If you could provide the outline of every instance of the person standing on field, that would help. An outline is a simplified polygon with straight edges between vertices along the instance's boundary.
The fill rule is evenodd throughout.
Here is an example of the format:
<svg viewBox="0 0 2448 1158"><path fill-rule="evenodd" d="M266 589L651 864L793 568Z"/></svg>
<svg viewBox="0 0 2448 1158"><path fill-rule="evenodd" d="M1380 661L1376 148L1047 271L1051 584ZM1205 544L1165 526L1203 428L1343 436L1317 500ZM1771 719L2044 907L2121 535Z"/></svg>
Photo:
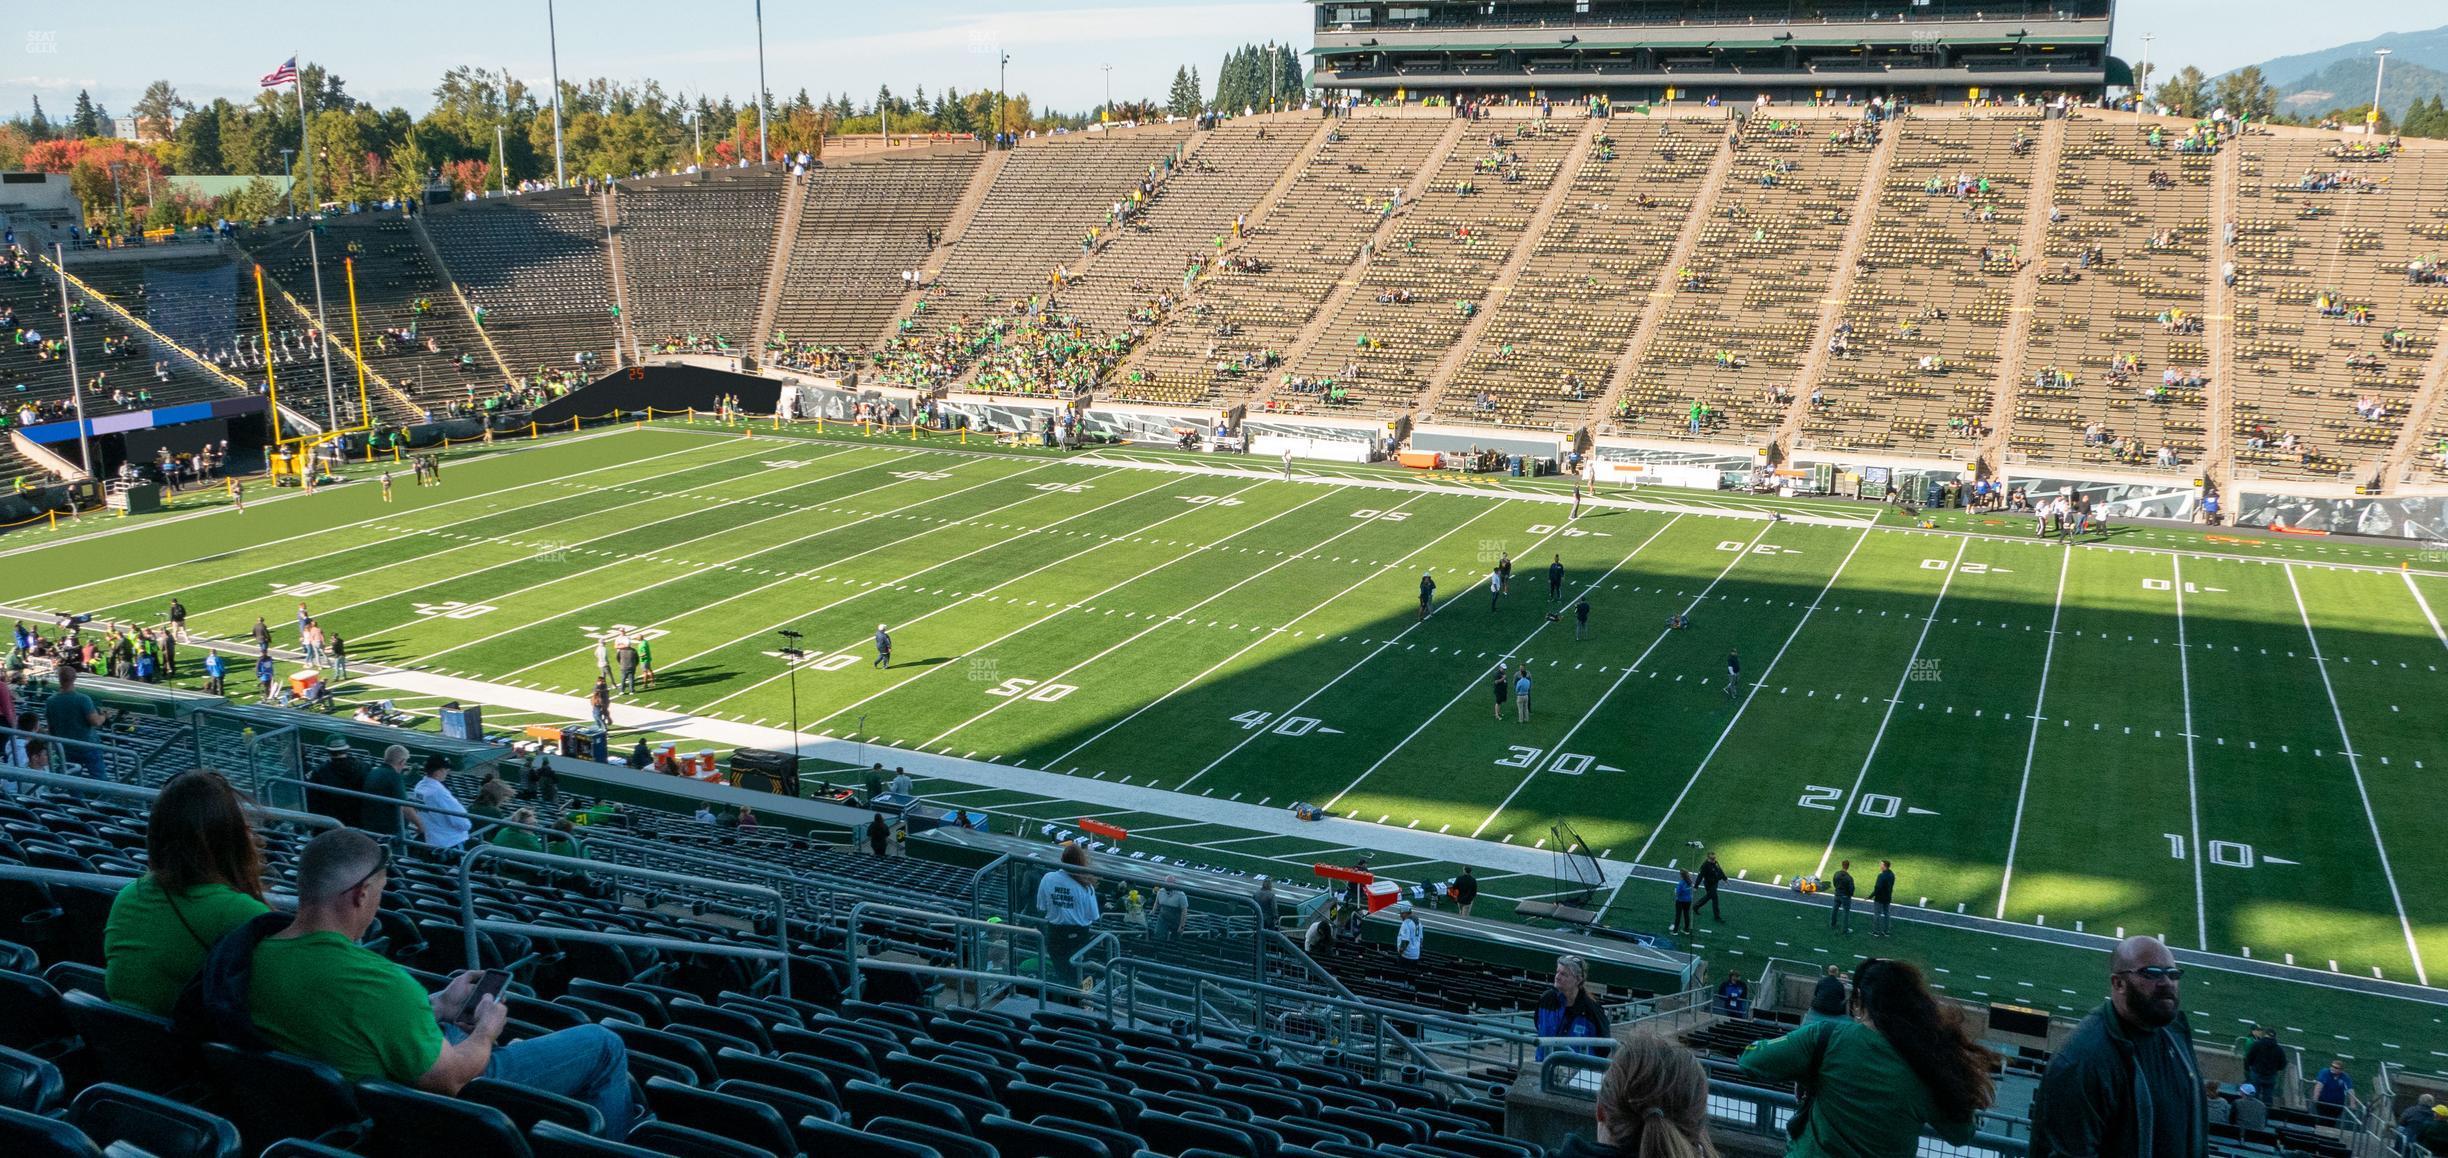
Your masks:
<svg viewBox="0 0 2448 1158"><path fill-rule="evenodd" d="M892 641L885 624L879 623L874 638L876 657L872 667L890 670L891 662Z"/></svg>
<svg viewBox="0 0 2448 1158"><path fill-rule="evenodd" d="M1697 878L1703 892L1695 908L1705 906L1711 911L1713 919L1719 923L1723 922L1719 898L1720 888L1727 876L1715 853L1711 852L1706 854Z"/></svg>
<svg viewBox="0 0 2448 1158"><path fill-rule="evenodd" d="M1558 602L1562 599L1565 570L1559 554L1555 555L1548 570L1548 577L1551 602Z"/></svg>
<svg viewBox="0 0 2448 1158"><path fill-rule="evenodd" d="M646 685L650 690L654 687L655 677L650 638L642 633L635 641L639 667L641 668L645 677Z"/></svg>
<svg viewBox="0 0 2448 1158"><path fill-rule="evenodd" d="M1517 720L1525 722L1529 719L1531 707L1532 680L1526 664L1519 668L1514 687Z"/></svg>
<svg viewBox="0 0 2448 1158"><path fill-rule="evenodd" d="M1890 910L1892 905L1896 880L1891 861L1882 859L1880 863L1880 871L1875 878L1871 898L1873 909L1873 937L1885 937L1891 935L1890 924Z"/></svg>
<svg viewBox="0 0 2448 1158"><path fill-rule="evenodd" d="M610 636L598 636L594 650L598 668L599 682L609 682L612 675L612 644Z"/></svg>
<svg viewBox="0 0 2448 1158"><path fill-rule="evenodd" d="M639 657L636 645L632 638L624 634L618 638L615 653L619 677L619 688L623 695L634 695L637 689L637 673L639 665Z"/></svg>
<svg viewBox="0 0 2448 1158"><path fill-rule="evenodd" d="M1727 676L1725 687L1725 696L1729 701L1734 697L1738 684L1741 668L1737 649L1730 649L1726 660Z"/></svg>
<svg viewBox="0 0 2448 1158"><path fill-rule="evenodd" d="M1431 574L1423 573L1420 580L1419 591L1419 618L1424 621L1431 612L1433 596L1437 586Z"/></svg>
<svg viewBox="0 0 2448 1158"><path fill-rule="evenodd" d="M1503 593L1504 576L1501 569L1492 569L1489 577L1488 586L1491 598L1491 612L1497 610Z"/></svg>
<svg viewBox="0 0 2448 1158"><path fill-rule="evenodd" d="M1576 640L1584 640L1588 638L1588 624L1590 612L1590 604L1586 596L1577 600L1574 608Z"/></svg>
<svg viewBox="0 0 2448 1158"><path fill-rule="evenodd" d="M168 616L173 636L180 642L187 642L191 640L186 625L187 611L180 600L175 597L169 603Z"/></svg>
<svg viewBox="0 0 2448 1158"><path fill-rule="evenodd" d="M1843 860L1832 879L1832 902L1830 927L1849 935L1851 931L1851 918L1856 890L1855 881L1849 870L1850 860Z"/></svg>
<svg viewBox="0 0 2448 1158"><path fill-rule="evenodd" d="M1500 664L1495 669L1492 685L1494 704L1494 719L1501 724L1503 718L1503 709L1510 698L1512 685L1509 674L1504 665Z"/></svg>

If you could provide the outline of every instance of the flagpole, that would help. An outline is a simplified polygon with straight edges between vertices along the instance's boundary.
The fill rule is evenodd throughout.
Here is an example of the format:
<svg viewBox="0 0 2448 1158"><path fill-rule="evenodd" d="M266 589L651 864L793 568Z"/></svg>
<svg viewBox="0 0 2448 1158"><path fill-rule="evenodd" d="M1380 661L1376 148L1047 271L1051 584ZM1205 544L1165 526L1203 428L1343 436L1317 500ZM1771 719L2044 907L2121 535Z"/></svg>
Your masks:
<svg viewBox="0 0 2448 1158"><path fill-rule="evenodd" d="M311 218L319 206L319 198L315 193L313 181L313 157L310 145L310 136L304 95L303 72L301 69L292 81L296 92L301 121L301 135L300 158L304 163L308 196L307 216ZM294 188L291 195L294 201Z"/></svg>

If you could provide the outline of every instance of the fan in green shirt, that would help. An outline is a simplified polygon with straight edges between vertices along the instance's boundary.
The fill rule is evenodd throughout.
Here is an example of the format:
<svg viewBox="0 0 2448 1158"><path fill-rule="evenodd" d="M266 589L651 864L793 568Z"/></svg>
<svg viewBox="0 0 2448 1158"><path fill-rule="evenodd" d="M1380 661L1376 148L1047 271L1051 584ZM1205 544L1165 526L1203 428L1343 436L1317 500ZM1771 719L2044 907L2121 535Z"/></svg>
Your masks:
<svg viewBox="0 0 2448 1158"><path fill-rule="evenodd" d="M113 900L104 931L106 990L112 1001L167 1017L180 994L200 970L211 944L230 930L269 910L263 899L261 855L241 797L219 774L200 770L174 777L154 800L147 825L147 875L124 887Z"/></svg>
<svg viewBox="0 0 2448 1158"><path fill-rule="evenodd" d="M254 955L249 1003L257 1028L277 1049L325 1061L351 1082L375 1077L413 1086L433 1067L445 1044L428 994L401 967L335 931L318 931L292 937L273 937L263 942ZM346 1009L332 1009L331 997L346 994Z"/></svg>
<svg viewBox="0 0 2448 1158"><path fill-rule="evenodd" d="M1797 1082L1808 1097L1803 1125L1787 1149L1787 1158L1874 1158L1917 1153L1922 1124L1927 1122L1942 1139L1961 1145L1971 1140L1974 1114L1992 1103L1991 1054L1966 1033L1960 1012L1936 1002L1917 966L1873 957L1855 970L1854 1017L1816 1021L1776 1039L1752 1043L1738 1059L1742 1070L1755 1076Z"/></svg>
<svg viewBox="0 0 2448 1158"><path fill-rule="evenodd" d="M179 994L196 975L211 944L228 931L269 910L264 901L217 882L197 885L172 898L152 873L122 888L111 907L105 930L106 989L111 1000L162 1016L170 1015Z"/></svg>

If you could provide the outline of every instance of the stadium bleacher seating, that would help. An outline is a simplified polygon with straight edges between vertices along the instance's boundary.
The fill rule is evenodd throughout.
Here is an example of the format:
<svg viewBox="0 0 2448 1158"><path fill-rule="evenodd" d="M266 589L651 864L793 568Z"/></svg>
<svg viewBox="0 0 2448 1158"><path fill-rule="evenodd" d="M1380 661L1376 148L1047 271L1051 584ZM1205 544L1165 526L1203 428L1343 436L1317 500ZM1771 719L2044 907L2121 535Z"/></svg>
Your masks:
<svg viewBox="0 0 2448 1158"><path fill-rule="evenodd" d="M1970 459L1988 420L2012 293L2013 257L2029 207L2038 124L2028 120L1908 120L1895 127L1897 152L1873 212L1862 256L1841 314L1847 351L1830 357L1817 386L1825 396L1807 409L1801 431L1819 449L1861 449Z"/></svg>
<svg viewBox="0 0 2448 1158"><path fill-rule="evenodd" d="M1753 117L1739 130L1732 170L1716 201L1702 208L1708 215L1688 270L1667 271L1675 289L1642 365L1636 368L1601 419L1616 433L1759 444L1777 430L1786 408L1770 391L1789 386L1807 351L1854 208L1872 147L1869 140L1839 144L1826 139L1840 122ZM1695 429L1689 413L1696 404L1707 410Z"/></svg>
<svg viewBox="0 0 2448 1158"><path fill-rule="evenodd" d="M2197 465L2207 445L2206 389L2190 386L2159 389L2167 370L2207 376L2210 360L2203 319L2217 228L2211 220L2212 152L2176 152L2181 129L2127 123L2070 126L2055 175L2053 218L2040 259L2044 264L2028 343L2022 355L2009 449L2034 461L2164 471L2163 446L2179 468ZM2160 146L2149 142L2154 127L2163 134ZM2094 423L2101 428L2097 440L2086 433Z"/></svg>
<svg viewBox="0 0 2448 1158"><path fill-rule="evenodd" d="M696 348L743 348L749 343L770 268L786 177L760 170L715 170L685 176L619 183L614 199L630 301L630 323L642 344L694 341Z"/></svg>
<svg viewBox="0 0 2448 1158"><path fill-rule="evenodd" d="M435 209L420 219L448 268L448 273L473 305L487 309L486 331L512 368L524 374L537 367L567 367L578 352L592 354L605 366L613 365L618 333L604 227L596 202L585 193L576 190L477 200Z"/></svg>
<svg viewBox="0 0 2448 1158"><path fill-rule="evenodd" d="M2448 158L2429 150L2366 158L2327 138L2289 137L2241 141L2238 237L2231 255L2238 268L2234 399L2230 418L2236 467L2269 476L2372 479L2374 466L2398 441L2435 343L2437 286L2418 283L2408 266L2438 258L2441 216L2435 191L2448 176ZM2297 437L2294 452L2275 445L2291 433Z"/></svg>
<svg viewBox="0 0 2448 1158"><path fill-rule="evenodd" d="M1288 356L1290 343L1312 319L1383 220L1390 194L1408 188L1452 123L1436 118L1353 119L1331 125L1323 142L1270 212L1254 224L1236 254L1254 265L1250 272L1210 271L1191 301L1125 368L1140 375L1120 396L1142 400L1198 404L1225 397L1247 398L1282 372L1264 361L1267 355Z"/></svg>
<svg viewBox="0 0 2448 1158"><path fill-rule="evenodd" d="M1610 373L1637 326L1640 311L1623 296L1624 288L1654 284L1721 142L1714 125L1667 122L1613 121L1593 130L1603 137L1585 158L1549 228L1538 238L1525 266L1493 307L1496 312L1436 406L1439 419L1450 422L1569 429L1593 411Z"/></svg>
<svg viewBox="0 0 2448 1158"><path fill-rule="evenodd" d="M1355 288L1303 353L1291 360L1290 374L1314 384L1307 392L1279 382L1272 395L1279 408L1341 410L1374 417L1409 410L1422 401L1437 363L1482 307L1491 285L1551 189L1562 163L1591 123L1576 119L1567 121L1487 121L1467 124L1407 213L1379 243L1358 272Z"/></svg>
<svg viewBox="0 0 2448 1158"><path fill-rule="evenodd" d="M826 164L806 174L805 203L786 272L775 328L790 342L863 347L877 342L899 307L906 289L900 275L920 268L930 249L929 237L939 235L980 163L982 153L966 150Z"/></svg>

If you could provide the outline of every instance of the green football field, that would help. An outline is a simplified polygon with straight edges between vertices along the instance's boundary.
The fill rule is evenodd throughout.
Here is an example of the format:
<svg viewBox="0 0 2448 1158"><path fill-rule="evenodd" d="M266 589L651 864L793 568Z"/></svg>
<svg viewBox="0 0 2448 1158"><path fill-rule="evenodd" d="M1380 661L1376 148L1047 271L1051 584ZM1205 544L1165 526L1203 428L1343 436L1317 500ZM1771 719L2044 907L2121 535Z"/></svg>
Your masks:
<svg viewBox="0 0 2448 1158"><path fill-rule="evenodd" d="M1865 890L1879 858L1895 859L1903 905L2024 930L2160 933L2175 945L2330 977L2424 984L2448 957L2448 839L2441 835L2448 568L2414 550L2145 528L2074 546L2032 539L2028 522L1954 514L1929 531L1869 505L1766 504L1657 491L1579 516L1534 486L1433 489L1381 471L1171 458L997 453L986 448L649 427L451 461L437 489L400 474L390 505L367 483L0 545L0 606L156 622L175 593L200 633L236 641L262 615L288 648L299 601L348 639L352 661L579 697L594 681L593 637L622 629L651 637L656 686L624 701L698 719L789 728L817 734L1076 778L1074 799L937 782L953 802L1051 819L1092 813L1106 784L1179 792L1183 811L1124 816L1155 840L1232 864L1348 858L1387 828L1547 850L1572 831L1606 862L1688 868L1708 849L1743 880L1781 887L1851 860ZM1314 841L1203 822L1191 800L1321 805L1343 820ZM1667 886L1636 878L1600 891L1608 924L1661 930ZM1493 705L1492 672L1526 665L1534 684L1529 720ZM1547 875L1510 871L1487 884L1494 898L1555 893ZM1516 561L1511 593L1491 602L1487 571L1506 552ZM1589 639L1548 614L1587 596ZM1453 864L1417 858L1392 873L1434 880ZM780 653L784 628L804 634L795 680ZM873 666L877 624L894 638L892 667ZM1547 564L1561 557L1562 599L1550 600ZM1438 584L1429 616L1417 603L1423 573Z"/></svg>

